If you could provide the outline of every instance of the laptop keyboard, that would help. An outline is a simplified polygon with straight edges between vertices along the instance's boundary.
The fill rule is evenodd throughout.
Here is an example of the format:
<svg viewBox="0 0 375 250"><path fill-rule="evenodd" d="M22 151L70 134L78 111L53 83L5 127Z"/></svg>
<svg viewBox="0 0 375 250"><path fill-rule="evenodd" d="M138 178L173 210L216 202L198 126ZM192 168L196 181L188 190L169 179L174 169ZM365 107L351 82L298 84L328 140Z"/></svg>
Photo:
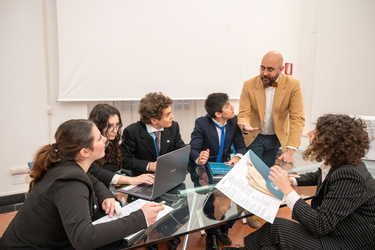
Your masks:
<svg viewBox="0 0 375 250"><path fill-rule="evenodd" d="M141 189L140 189L135 192L135 193L147 196L151 196L152 190L152 188L148 187L147 189L146 187Z"/></svg>

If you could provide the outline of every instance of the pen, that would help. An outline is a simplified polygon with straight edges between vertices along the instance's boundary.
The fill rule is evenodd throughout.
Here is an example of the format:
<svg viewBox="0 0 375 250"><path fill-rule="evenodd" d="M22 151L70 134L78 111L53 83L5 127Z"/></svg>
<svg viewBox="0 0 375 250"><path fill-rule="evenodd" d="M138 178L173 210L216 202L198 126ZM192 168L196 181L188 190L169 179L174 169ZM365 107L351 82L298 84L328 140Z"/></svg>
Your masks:
<svg viewBox="0 0 375 250"><path fill-rule="evenodd" d="M162 201L156 205L161 206L165 204L167 202L164 201Z"/></svg>
<svg viewBox="0 0 375 250"><path fill-rule="evenodd" d="M288 174L288 177L291 177L300 178L300 176L296 174Z"/></svg>

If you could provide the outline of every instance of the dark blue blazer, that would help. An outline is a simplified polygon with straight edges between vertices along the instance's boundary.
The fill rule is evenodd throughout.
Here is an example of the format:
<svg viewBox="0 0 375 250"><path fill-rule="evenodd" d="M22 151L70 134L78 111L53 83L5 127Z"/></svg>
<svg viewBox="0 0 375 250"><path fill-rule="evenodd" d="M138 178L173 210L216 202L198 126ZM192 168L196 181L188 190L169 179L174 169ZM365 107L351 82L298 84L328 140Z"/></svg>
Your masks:
<svg viewBox="0 0 375 250"><path fill-rule="evenodd" d="M123 159L123 168L133 171L133 175L136 176L147 172L146 168L149 162L153 162L157 160L157 156L153 138L151 136L148 132L145 124L139 121L138 122L131 124L124 129L121 147ZM164 154L185 146L185 144L181 138L179 126L177 122L173 121L171 127L165 128L161 133L161 144L160 155Z"/></svg>
<svg viewBox="0 0 375 250"><path fill-rule="evenodd" d="M206 116L197 118L195 122L195 126L191 135L191 142L190 163L194 165L197 158L198 158L201 151L208 149L210 150L210 156L209 161L214 162L216 161L216 156L218 155L219 147L219 142L217 130L211 117L207 115ZM236 153L240 153L244 155L247 151L241 131L237 124L237 115L235 117L227 121L226 130L226 134L223 153L223 161L225 162L230 160L230 155L232 151L231 147L233 143Z"/></svg>

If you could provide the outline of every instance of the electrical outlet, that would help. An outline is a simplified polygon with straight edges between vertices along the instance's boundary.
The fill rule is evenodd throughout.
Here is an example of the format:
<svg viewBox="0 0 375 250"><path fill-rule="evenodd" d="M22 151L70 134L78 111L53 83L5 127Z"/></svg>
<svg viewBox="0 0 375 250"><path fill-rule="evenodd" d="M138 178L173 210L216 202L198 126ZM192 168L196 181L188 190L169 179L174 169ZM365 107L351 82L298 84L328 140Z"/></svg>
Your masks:
<svg viewBox="0 0 375 250"><path fill-rule="evenodd" d="M47 115L52 115L52 107L51 106L47 106Z"/></svg>
<svg viewBox="0 0 375 250"><path fill-rule="evenodd" d="M23 184L27 182L25 182L25 178L27 175L25 174L19 174L17 175L13 175L12 178L12 184L14 185L19 184Z"/></svg>

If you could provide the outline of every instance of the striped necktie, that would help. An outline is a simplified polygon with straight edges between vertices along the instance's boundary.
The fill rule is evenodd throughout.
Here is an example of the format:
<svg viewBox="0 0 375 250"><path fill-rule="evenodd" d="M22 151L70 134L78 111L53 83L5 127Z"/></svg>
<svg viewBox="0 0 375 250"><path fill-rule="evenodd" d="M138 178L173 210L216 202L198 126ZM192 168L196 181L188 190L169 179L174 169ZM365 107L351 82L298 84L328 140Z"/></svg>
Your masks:
<svg viewBox="0 0 375 250"><path fill-rule="evenodd" d="M157 153L159 156L160 152L161 142L161 137L160 133L162 132L159 131L154 131L155 139L157 147Z"/></svg>

